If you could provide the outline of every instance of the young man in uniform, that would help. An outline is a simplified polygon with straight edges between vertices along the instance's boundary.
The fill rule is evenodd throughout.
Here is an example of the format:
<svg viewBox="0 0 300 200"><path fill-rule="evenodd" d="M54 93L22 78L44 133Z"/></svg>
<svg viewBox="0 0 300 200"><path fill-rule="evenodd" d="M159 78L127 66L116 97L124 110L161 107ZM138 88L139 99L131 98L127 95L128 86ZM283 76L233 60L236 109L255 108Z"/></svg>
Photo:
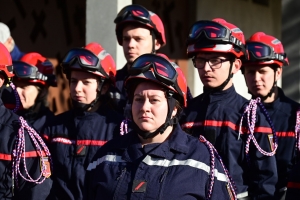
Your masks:
<svg viewBox="0 0 300 200"><path fill-rule="evenodd" d="M288 65L288 61L282 43L276 38L270 35L268 35L262 32L256 32L246 42L246 48L249 53L249 60L244 62L243 63L242 71L244 75L248 88L250 94L252 94L252 98L260 97L274 125L278 139L278 148L275 155L276 156L278 173L278 181L276 184L276 194L275 192L276 199L284 199L287 185L287 178L289 172L295 163L296 159L296 153L299 152L299 146L296 150L296 139L295 126L300 124L300 115L299 111L300 105L286 96L281 88L276 85L277 81L281 76L284 65Z"/></svg>
<svg viewBox="0 0 300 200"><path fill-rule="evenodd" d="M193 24L187 42L188 47L187 50L188 56L192 58L194 66L198 71L201 80L204 86L204 93L192 99L185 112L181 125L189 133L197 137L202 134L213 144L220 154L236 185L238 199L246 199L250 198L267 199L273 197L275 190L275 184L277 180L277 175L275 158L256 151L255 146L247 140L253 135L257 138L259 144L266 151L271 151L269 140L266 136L263 131L267 130L272 133L269 128L264 116L258 112L255 132L251 128L251 135L245 129L253 127L244 127L248 123L243 123L242 131L240 131L240 122L246 105L248 101L237 93L234 88L232 80L232 76L241 68L242 64L241 58L246 57L244 34L239 28L223 19L218 18L211 20L202 20ZM250 147L250 151L245 152L245 147ZM264 126L263 128L257 126Z"/></svg>

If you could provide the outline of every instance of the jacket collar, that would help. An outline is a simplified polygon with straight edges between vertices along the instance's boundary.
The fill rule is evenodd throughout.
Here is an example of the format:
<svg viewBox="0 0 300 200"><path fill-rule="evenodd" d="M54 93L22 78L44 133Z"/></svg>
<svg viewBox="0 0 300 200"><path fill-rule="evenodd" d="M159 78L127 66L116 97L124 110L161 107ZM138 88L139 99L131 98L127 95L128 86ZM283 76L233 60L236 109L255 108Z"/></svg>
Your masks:
<svg viewBox="0 0 300 200"><path fill-rule="evenodd" d="M187 144L187 138L186 133L183 132L178 124L176 126L175 124L173 131L168 139L162 143L156 148L148 154L154 156L163 158L170 159L172 158L174 154L186 153L189 151L189 147ZM133 161L139 158L143 155L141 151L142 146L138 137L136 133L134 132L129 132L130 136L124 141L123 139L123 145L118 149L124 149L123 158L124 160L129 161Z"/></svg>

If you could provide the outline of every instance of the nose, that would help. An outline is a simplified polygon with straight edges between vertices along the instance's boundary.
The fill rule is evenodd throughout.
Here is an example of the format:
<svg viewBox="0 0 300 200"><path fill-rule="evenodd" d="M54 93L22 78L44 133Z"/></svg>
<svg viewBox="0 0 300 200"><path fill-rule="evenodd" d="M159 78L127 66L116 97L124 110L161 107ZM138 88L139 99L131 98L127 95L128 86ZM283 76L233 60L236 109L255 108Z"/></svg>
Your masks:
<svg viewBox="0 0 300 200"><path fill-rule="evenodd" d="M204 64L204 69L203 67L204 71L211 71L212 70L209 64L209 62L207 59Z"/></svg>
<svg viewBox="0 0 300 200"><path fill-rule="evenodd" d="M75 88L76 93L83 91L82 90L82 82L80 81L79 80L76 84L74 90Z"/></svg>
<svg viewBox="0 0 300 200"><path fill-rule="evenodd" d="M134 47L135 43L135 42L134 38L130 38L129 40L128 38L128 47L130 48Z"/></svg>
<svg viewBox="0 0 300 200"><path fill-rule="evenodd" d="M23 89L19 87L16 87L17 92L19 96L22 96Z"/></svg>
<svg viewBox="0 0 300 200"><path fill-rule="evenodd" d="M150 103L148 99L144 100L141 104L141 111L145 112L149 112L150 110Z"/></svg>
<svg viewBox="0 0 300 200"><path fill-rule="evenodd" d="M254 76L254 80L257 81L259 81L261 79L260 74L259 72L255 72Z"/></svg>

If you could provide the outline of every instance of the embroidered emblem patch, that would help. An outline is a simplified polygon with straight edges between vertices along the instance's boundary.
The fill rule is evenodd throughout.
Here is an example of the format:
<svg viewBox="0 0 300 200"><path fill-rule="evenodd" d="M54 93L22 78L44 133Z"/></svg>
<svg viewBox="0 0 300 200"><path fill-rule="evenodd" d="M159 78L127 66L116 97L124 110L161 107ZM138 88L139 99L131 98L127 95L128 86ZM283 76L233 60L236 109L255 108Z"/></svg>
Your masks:
<svg viewBox="0 0 300 200"><path fill-rule="evenodd" d="M274 151L275 148L273 140L273 135L271 134L269 134L268 137L270 145L271 151Z"/></svg>
<svg viewBox="0 0 300 200"><path fill-rule="evenodd" d="M77 145L76 148L76 155L79 156L84 156L86 153L86 146L82 145Z"/></svg>
<svg viewBox="0 0 300 200"><path fill-rule="evenodd" d="M42 157L44 158L40 158L40 167L42 172L43 161L44 161L45 167L45 169L42 174L43 174L44 177L49 178L51 175L51 171L49 159L48 157Z"/></svg>
<svg viewBox="0 0 300 200"><path fill-rule="evenodd" d="M148 181L142 180L135 180L133 181L132 192L137 193L141 193L146 192L147 182Z"/></svg>

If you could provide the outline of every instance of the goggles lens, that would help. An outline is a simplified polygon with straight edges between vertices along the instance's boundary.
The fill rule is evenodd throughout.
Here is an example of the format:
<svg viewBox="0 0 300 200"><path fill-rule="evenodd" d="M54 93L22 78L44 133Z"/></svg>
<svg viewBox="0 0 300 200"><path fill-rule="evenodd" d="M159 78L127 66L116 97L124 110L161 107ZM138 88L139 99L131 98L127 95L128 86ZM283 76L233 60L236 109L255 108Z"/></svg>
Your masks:
<svg viewBox="0 0 300 200"><path fill-rule="evenodd" d="M37 67L31 65L21 61L14 61L13 64L13 70L16 77L21 78L34 79L43 80L43 81L47 80L47 77L43 75L43 74L39 72Z"/></svg>
<svg viewBox="0 0 300 200"><path fill-rule="evenodd" d="M190 40L194 40L198 39L201 34L204 33L207 38L210 39L227 39L229 42L230 38L230 30L218 23L210 21L198 21L198 23L194 24L191 29L189 35Z"/></svg>
<svg viewBox="0 0 300 200"><path fill-rule="evenodd" d="M146 55L140 56L133 64L129 71L130 76L131 75L137 75L144 72L150 70L148 69L153 69L155 75L158 80L163 82L168 85L174 85L176 82L177 74L176 70L170 62L163 58L159 56L156 56L152 54L148 54Z"/></svg>
<svg viewBox="0 0 300 200"><path fill-rule="evenodd" d="M254 58L259 59L274 59L274 55L272 49L267 45L260 43L251 42L246 44L246 49L248 50L250 57L250 59L254 57Z"/></svg>
<svg viewBox="0 0 300 200"><path fill-rule="evenodd" d="M67 55L65 57L62 63L64 65L71 65L71 64L76 57L79 61L82 67L87 68L90 70L97 70L98 68L99 58L93 53L88 50L81 48L77 48L69 51Z"/></svg>
<svg viewBox="0 0 300 200"><path fill-rule="evenodd" d="M118 14L114 21L116 23L118 23L122 21L128 17L128 13L129 14L133 15L131 16L138 19L146 23L150 23L151 21L150 15L148 10L141 6L137 5L131 5L124 7Z"/></svg>

